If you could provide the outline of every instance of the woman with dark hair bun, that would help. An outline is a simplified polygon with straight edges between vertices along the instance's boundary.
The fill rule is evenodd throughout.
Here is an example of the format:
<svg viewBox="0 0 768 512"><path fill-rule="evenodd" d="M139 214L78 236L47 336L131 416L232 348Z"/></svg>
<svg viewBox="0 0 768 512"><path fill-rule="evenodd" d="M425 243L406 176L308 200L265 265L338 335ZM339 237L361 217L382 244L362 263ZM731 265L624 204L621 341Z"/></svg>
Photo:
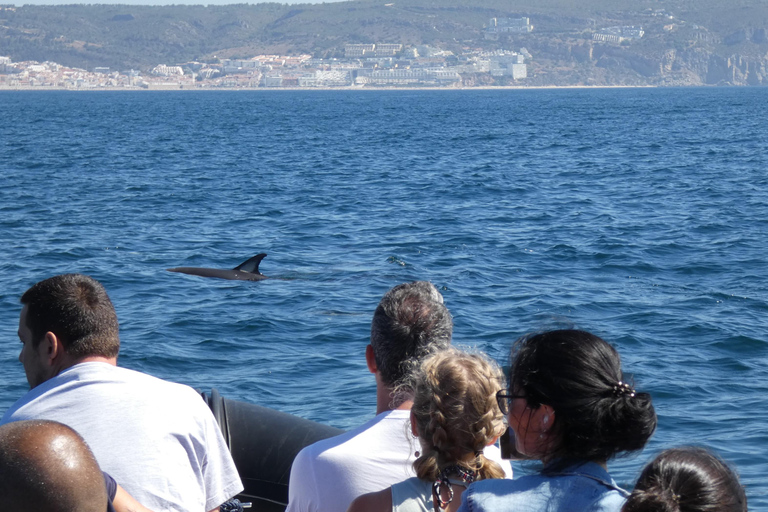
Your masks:
<svg viewBox="0 0 768 512"><path fill-rule="evenodd" d="M733 470L717 456L705 449L692 447L683 447L664 451L645 467L638 480L634 490L623 507L621 512L747 512L747 500L745 492Z"/></svg>
<svg viewBox="0 0 768 512"><path fill-rule="evenodd" d="M606 470L606 462L617 455L642 449L655 430L657 421L649 394L636 391L623 375L619 356L615 349L599 337L584 331L574 330L557 330L522 337L513 344L508 391L497 395L500 407L507 416L514 438L514 448L522 458L540 461L543 466L539 473L512 480L490 480L474 483L463 493L461 511L504 511L551 512L571 510L618 512L629 493L618 487Z"/></svg>

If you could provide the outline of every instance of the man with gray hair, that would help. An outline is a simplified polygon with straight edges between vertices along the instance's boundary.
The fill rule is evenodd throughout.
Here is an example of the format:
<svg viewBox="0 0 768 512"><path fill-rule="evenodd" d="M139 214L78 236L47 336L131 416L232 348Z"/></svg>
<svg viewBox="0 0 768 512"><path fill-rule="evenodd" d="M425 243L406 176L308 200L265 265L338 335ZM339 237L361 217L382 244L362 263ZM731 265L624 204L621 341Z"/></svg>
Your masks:
<svg viewBox="0 0 768 512"><path fill-rule="evenodd" d="M375 310L371 327L371 342L366 348L365 355L368 369L375 376L377 393L377 416L366 423L341 435L320 441L304 448L294 460L290 475L288 512L344 512L357 496L382 489L415 475L412 464L418 455L419 443L406 435L412 402L408 394L406 378L412 368L427 354L450 346L453 326L451 317L438 290L430 282L418 281L396 286L386 293ZM496 449L495 460L500 460Z"/></svg>
<svg viewBox="0 0 768 512"><path fill-rule="evenodd" d="M386 293L375 310L371 326L371 342L366 348L366 359L369 371L376 376L377 390L377 415L392 409L410 411L411 400L404 401L404 380L411 368L427 355L436 350L447 348L451 343L453 325L451 315L443 303L443 297L431 283L423 281L397 285Z"/></svg>

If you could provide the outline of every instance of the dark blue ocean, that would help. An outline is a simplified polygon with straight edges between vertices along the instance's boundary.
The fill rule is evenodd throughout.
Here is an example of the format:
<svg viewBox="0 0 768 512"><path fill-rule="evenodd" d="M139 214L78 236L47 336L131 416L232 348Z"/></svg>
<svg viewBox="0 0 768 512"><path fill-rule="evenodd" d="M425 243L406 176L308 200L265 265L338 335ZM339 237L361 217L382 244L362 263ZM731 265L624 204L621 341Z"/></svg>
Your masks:
<svg viewBox="0 0 768 512"><path fill-rule="evenodd" d="M455 343L483 349L504 364L511 341L529 331L569 324L596 332L617 347L638 388L653 394L660 420L657 433L643 454L611 463L614 476L628 488L644 463L662 448L686 444L708 445L738 467L754 510L768 510L768 262L768 88L691 88L671 89L418 91L100 92L0 92L0 410L4 410L28 389L18 357L19 296L34 282L61 272L86 272L104 283L115 303L122 326L121 365L165 378L347 429L374 415L374 384L363 357L373 310L387 288L414 279L430 280L441 289L455 322ZM260 271L278 279L255 282L217 280L166 272L177 265L231 268L259 252L268 252Z"/></svg>

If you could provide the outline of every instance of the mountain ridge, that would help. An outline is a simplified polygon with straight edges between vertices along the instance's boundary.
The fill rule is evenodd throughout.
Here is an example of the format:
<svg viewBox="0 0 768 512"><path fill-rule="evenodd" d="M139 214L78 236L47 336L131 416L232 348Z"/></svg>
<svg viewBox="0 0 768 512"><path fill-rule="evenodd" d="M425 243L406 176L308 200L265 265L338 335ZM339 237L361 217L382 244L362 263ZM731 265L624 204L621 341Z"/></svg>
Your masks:
<svg viewBox="0 0 768 512"><path fill-rule="evenodd" d="M459 53L463 48L512 49L527 48L534 56L525 85L639 85L768 84L768 2L761 0L736 0L725 6L714 0L637 0L586 0L576 5L566 0L541 0L533 4L517 0L489 0L480 7L466 0L420 0L392 1L357 0L324 4L259 4L147 6L94 4L76 4L57 6L0 6L0 54L16 60L54 61L69 66L89 68L97 66L146 71L159 64L178 64L190 61L215 62L221 58L249 58L258 54L307 54L323 58L340 57L348 43L399 43L405 45L432 45ZM642 39L622 44L600 44L592 39L595 32L608 26L642 26L646 32ZM528 34L505 34L490 39L484 28L491 18L512 18L529 17L535 29Z"/></svg>

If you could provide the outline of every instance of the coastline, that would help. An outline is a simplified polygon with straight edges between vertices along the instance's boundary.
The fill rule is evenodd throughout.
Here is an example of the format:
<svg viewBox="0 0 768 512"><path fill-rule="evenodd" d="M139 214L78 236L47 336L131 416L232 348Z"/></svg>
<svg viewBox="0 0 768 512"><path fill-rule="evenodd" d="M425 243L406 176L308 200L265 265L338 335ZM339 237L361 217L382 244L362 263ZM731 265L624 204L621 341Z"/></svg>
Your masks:
<svg viewBox="0 0 768 512"><path fill-rule="evenodd" d="M36 91L47 92L56 91L79 92L109 91L152 92L193 92L216 91L333 91L458 91L485 90L536 90L559 89L622 89L696 87L716 87L709 85L669 86L645 85L562 85L540 86L483 86L461 87L356 87L257 87L250 88L246 87L211 87L177 88L106 87L90 88L74 88L50 86L0 86L0 92L25 91Z"/></svg>

